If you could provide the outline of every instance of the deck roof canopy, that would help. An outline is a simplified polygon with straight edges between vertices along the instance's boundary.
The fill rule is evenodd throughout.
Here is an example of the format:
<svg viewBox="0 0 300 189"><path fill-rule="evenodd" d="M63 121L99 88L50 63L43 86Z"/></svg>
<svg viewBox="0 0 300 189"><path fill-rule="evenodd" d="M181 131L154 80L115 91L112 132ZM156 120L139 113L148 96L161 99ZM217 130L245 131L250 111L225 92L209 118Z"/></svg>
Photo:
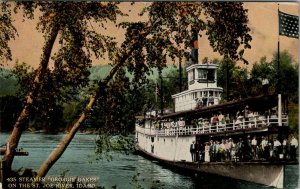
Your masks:
<svg viewBox="0 0 300 189"><path fill-rule="evenodd" d="M180 117L198 118L202 116L205 117L210 116L215 113L230 114L234 114L238 111L240 111L244 110L246 106L248 106L250 110L256 112L260 112L268 110L276 106L277 106L277 95L263 95L265 96L261 96L246 98L246 99L227 102L226 102L216 105L205 107L197 108L199 109L185 111L177 112L165 115L160 118L163 119L173 118Z"/></svg>

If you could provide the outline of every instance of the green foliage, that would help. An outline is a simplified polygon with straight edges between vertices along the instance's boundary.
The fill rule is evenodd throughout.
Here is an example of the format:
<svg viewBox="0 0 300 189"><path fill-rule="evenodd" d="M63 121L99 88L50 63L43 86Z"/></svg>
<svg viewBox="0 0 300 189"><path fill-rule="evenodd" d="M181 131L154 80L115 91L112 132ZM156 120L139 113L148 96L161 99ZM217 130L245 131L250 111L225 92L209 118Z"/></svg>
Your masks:
<svg viewBox="0 0 300 189"><path fill-rule="evenodd" d="M217 72L217 80L218 86L222 87L224 90L222 96L222 98L230 101L230 100L248 97L247 84L247 76L248 74L246 69L242 69L234 64L236 63L229 59L225 58L220 61L214 60L218 62L219 66ZM227 98L227 88L228 90L229 95ZM227 84L227 78L229 82Z"/></svg>
<svg viewBox="0 0 300 189"><path fill-rule="evenodd" d="M143 188L139 182L139 177L140 173L137 172L134 176L133 174L132 180L130 182L131 186L132 184L133 189L143 189Z"/></svg>
<svg viewBox="0 0 300 189"><path fill-rule="evenodd" d="M247 25L248 21L247 12L244 8L242 3L230 2L204 2L205 15L208 17L207 24L206 28L209 41L214 50L225 56L225 58L229 57L233 60L237 60L239 59L243 60L246 65L249 62L243 58L244 49L251 48L249 43L252 39L249 33L250 29ZM242 49L238 50L242 45Z"/></svg>
<svg viewBox="0 0 300 189"><path fill-rule="evenodd" d="M286 51L282 51L284 52L280 52L280 62L279 73L278 70L278 53L274 53L273 58L271 62L267 62L265 57L262 58L259 63L255 63L251 71L251 79L252 84L257 86L258 89L262 84L262 80L267 79L272 88L277 89L279 80L278 75L280 79L280 88L282 93L288 96L292 101L297 103L298 95L298 65L293 60L291 55Z"/></svg>
<svg viewBox="0 0 300 189"><path fill-rule="evenodd" d="M135 149L135 144L134 137L130 136L127 136L120 135L113 137L111 140L111 146L114 151L125 152L123 153L128 154L134 151Z"/></svg>
<svg viewBox="0 0 300 189"><path fill-rule="evenodd" d="M242 58L244 49L250 48L249 42L251 41L251 37L248 33L250 30L247 25L247 11L243 8L242 3L215 3L195 2L191 3L187 2L154 2L148 7L144 8L141 15L148 14L149 20L146 22L128 23L122 23L121 26L127 29L125 41L121 48L129 48L132 41L134 41L134 48L131 54L127 59L126 67L128 68L128 71L134 74L135 82L143 82L145 78L144 72L148 74L152 67L157 67L160 72L166 65L167 57L171 57L173 61L177 58L181 58L187 55L191 44L191 40L195 32L206 30L209 36L209 40L214 50L234 60L242 60L247 61ZM203 14L209 19L206 20L200 19ZM236 50L243 44L240 53ZM225 15L219 15L220 11Z"/></svg>
<svg viewBox="0 0 300 189"><path fill-rule="evenodd" d="M8 45L8 42L12 39L14 39L17 34L16 28L14 27L12 23L11 6L8 2L0 2L0 34L1 32L0 38L0 61L1 61L0 65L2 66L2 62L1 60L11 60L11 55L12 57L11 51Z"/></svg>
<svg viewBox="0 0 300 189"><path fill-rule="evenodd" d="M109 84L105 90L98 99L93 109L93 114L86 120L85 125L93 125L98 128L101 128L104 132L109 130L113 133L118 133L127 134L133 130L135 121L135 114L141 110L143 100L140 89L136 84L129 80L126 74L125 70L119 70L113 81Z"/></svg>
<svg viewBox="0 0 300 189"><path fill-rule="evenodd" d="M160 183L160 180L154 180L156 181L152 181L150 187L148 188L153 189L164 189L164 184Z"/></svg>
<svg viewBox="0 0 300 189"><path fill-rule="evenodd" d="M274 74L274 78L273 79L277 85L279 81L277 80L280 79L280 89L283 93L288 95L288 96L293 98L294 100L297 99L299 90L298 85L298 81L299 73L297 67L298 69L298 64L293 61L292 56L286 51L282 51L284 52L280 52L280 56L279 75L279 79L277 74ZM278 53L274 53L272 61L272 65L274 70L276 70L276 73L278 72Z"/></svg>
<svg viewBox="0 0 300 189"><path fill-rule="evenodd" d="M134 138L131 136L116 135L104 134L99 134L96 140L95 141L96 144L95 149L96 160L106 160L110 161L114 158L113 157L110 152L121 152L127 154L132 153L135 149Z"/></svg>
<svg viewBox="0 0 300 189"><path fill-rule="evenodd" d="M162 89L162 93L158 94L158 99L162 97L160 96L163 95L164 103L164 107L171 110L173 109L174 103L172 97L172 95L180 92L179 70L179 68L178 67L174 67L174 68L169 70L166 74L161 76L163 77L156 80L159 85L161 91L161 88L160 84L162 83L163 84ZM186 68L184 67L182 67L182 90L186 90L187 88L187 77ZM161 82L161 78L163 81ZM156 89L152 90L155 91L155 90Z"/></svg>
<svg viewBox="0 0 300 189"><path fill-rule="evenodd" d="M10 78L16 78L17 82L16 86L17 91L16 95L22 100L24 100L26 96L32 88L33 86L32 81L34 77L34 73L33 68L29 65L23 62L21 63L16 62L16 63L11 71Z"/></svg>
<svg viewBox="0 0 300 189"><path fill-rule="evenodd" d="M297 136L299 132L299 105L298 103L296 104L292 102L293 103L289 103L289 108L288 106L289 112L288 114L289 118L289 126L291 130L292 135L293 134L295 134L295 136Z"/></svg>
<svg viewBox="0 0 300 189"><path fill-rule="evenodd" d="M110 153L109 153L111 150L111 144L110 139L111 141L111 135L103 134L99 135L95 142L96 143L95 150L96 160L100 160L105 159L109 161L112 160L112 157Z"/></svg>
<svg viewBox="0 0 300 189"><path fill-rule="evenodd" d="M126 70L134 76L131 80L127 79L120 70L106 90L101 94L94 112L98 112L94 118L86 121L86 125L104 125L104 127L117 128L126 133L128 125L134 125L134 113L144 110L143 90L141 86L147 84L147 77L153 72L152 68L157 68L159 73L165 68L168 55L174 60L185 55L189 46L193 31L201 31L206 29L218 36L220 34L215 31L221 28L215 28L214 24L223 25L228 24L233 33L227 35L234 35L223 43L219 42L225 38L215 38L210 40L215 44L214 48L219 51L229 43L240 44L236 40L246 44L250 40L248 36L246 13L240 3L228 3L222 5L228 10L237 10L239 14L227 14L231 17L223 23L210 8L223 9L215 4L175 2L170 3L156 2L145 8L141 14L148 14L149 18L148 22L126 23L121 24L127 31L120 51L117 47L113 38L104 35L94 30L93 24L97 24L102 29L106 29L104 23L108 21L116 23L117 15L126 16L119 9L116 2L80 2L76 3L70 2L49 3L31 2L17 2L15 11L22 9L24 16L30 19L34 18L36 9L41 10L37 29L44 34L46 42L51 32L57 29L60 46L58 52L52 56L54 63L53 69L47 69L43 76L41 89L37 94L33 109L34 114L49 122L51 111L62 112L62 104L75 101L81 90L89 84L89 79L92 55L98 58L103 57L107 52L115 67L121 61L125 61ZM34 89L33 81L34 71L29 71L25 64L16 65L15 72L21 87L21 96L24 96ZM162 84L165 92L164 98L170 108L172 102L169 93L179 91L173 86L174 81L167 80ZM236 49L228 49L222 53L236 59ZM209 15L213 18L206 23L198 17L202 14ZM66 112L70 123L76 112L71 109ZM233 23L230 19L240 23L239 29L229 24ZM128 53L125 59L117 59L123 52ZM51 50L43 48L44 52ZM68 108L73 106L63 105ZM75 110L80 110L81 105ZM249 48L245 44L244 48Z"/></svg>
<svg viewBox="0 0 300 189"><path fill-rule="evenodd" d="M62 117L63 113L63 108L61 104L63 98L64 100L64 95L71 95L67 93L57 93L56 83L54 82L50 71L48 71L42 84L42 88L35 98L35 102L31 109L32 112L29 118L28 126L36 130L45 130L51 132L53 132L60 128L64 126L65 122ZM28 65L24 63L17 63L11 72L11 77L17 79L18 83L17 88L18 90L16 94L20 100L24 100L27 94L31 91L33 87L34 73L33 69Z"/></svg>
<svg viewBox="0 0 300 189"><path fill-rule="evenodd" d="M98 81L105 78L108 74L109 72L112 68L112 66L108 64L104 64L106 65L100 65L94 66L90 68L90 73L91 73L89 77L90 80L93 81L97 80Z"/></svg>
<svg viewBox="0 0 300 189"><path fill-rule="evenodd" d="M274 94L276 88L278 83L278 70L277 53L275 53L273 58L271 62L267 62L266 57L261 58L259 63L256 62L253 66L250 72L235 65L235 62L225 58L219 61L219 67L217 71L218 77L217 79L218 85L224 89L223 98L227 99L226 96L227 86L226 82L227 76L229 80L228 84L229 94L229 100L248 97L251 96L257 96L263 94L263 80L267 80L269 84L268 94ZM280 53L280 77L281 89L284 95L287 95L290 100L297 103L298 95L298 65L294 63L291 56L288 52L285 51ZM228 66L228 77L227 74L227 64Z"/></svg>
<svg viewBox="0 0 300 189"><path fill-rule="evenodd" d="M0 69L0 96L8 96L15 95L17 91L17 86L16 88L17 83L17 79L15 77L11 77L11 70L7 69Z"/></svg>

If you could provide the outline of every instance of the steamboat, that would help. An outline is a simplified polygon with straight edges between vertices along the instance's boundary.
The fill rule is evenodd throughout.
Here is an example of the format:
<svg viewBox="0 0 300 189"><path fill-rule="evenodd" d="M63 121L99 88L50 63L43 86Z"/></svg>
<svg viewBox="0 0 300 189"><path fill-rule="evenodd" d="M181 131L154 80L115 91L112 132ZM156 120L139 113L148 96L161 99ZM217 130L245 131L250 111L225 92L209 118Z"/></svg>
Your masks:
<svg viewBox="0 0 300 189"><path fill-rule="evenodd" d="M142 116L137 116L136 130L135 134L136 140L136 147L138 152L167 166L181 171L185 171L195 173L207 173L261 184L280 188L284 188L284 172L286 164L297 164L297 160L288 158L284 151L284 145L287 141L289 133L288 120L288 116L284 111L282 107L282 98L280 94L271 94L267 93L259 96L224 102L220 103L223 89L217 86L217 63L208 62L197 63L193 62L187 65L186 70L188 74L188 90L172 95L174 102L174 109L173 113L161 112L159 115L156 111L148 112Z"/></svg>

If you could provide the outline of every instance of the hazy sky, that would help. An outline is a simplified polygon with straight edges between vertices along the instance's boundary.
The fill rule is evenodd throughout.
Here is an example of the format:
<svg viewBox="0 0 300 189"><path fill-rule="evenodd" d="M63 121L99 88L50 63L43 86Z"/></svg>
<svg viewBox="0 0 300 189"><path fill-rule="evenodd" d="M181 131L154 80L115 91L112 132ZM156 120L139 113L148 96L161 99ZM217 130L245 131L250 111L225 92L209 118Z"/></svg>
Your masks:
<svg viewBox="0 0 300 189"><path fill-rule="evenodd" d="M278 37L278 14L277 16L278 3L270 2L248 2L243 4L248 10L249 26L251 29L251 34L253 39L251 43L252 49L245 51L245 58L249 61L250 65L247 67L251 68L251 64L259 60L262 56L266 56L269 61L276 50L277 52L277 42L279 37L281 50L287 50L292 54L294 59L298 62L298 39L290 38L283 36ZM14 15L15 22L14 23L18 31L19 35L16 39L10 42L10 46L13 54L13 61L4 63L11 67L17 60L20 62L25 62L37 68L40 59L44 40L41 34L36 31L36 20L27 20L23 22L22 14ZM143 2L139 2L132 5L126 1L125 3L121 3L120 8L129 13L129 17L119 19L119 22L126 20L127 21L135 21L147 18L139 18L138 13L147 3ZM209 59L220 58L219 54L212 52L207 39L205 36L199 39L199 50L200 60L207 56ZM298 3L280 3L279 7L281 11L291 14L297 15L299 14ZM113 23L105 33L115 37L121 42L124 38L124 30L115 28ZM93 65L101 64L105 64L109 62L108 58L105 60L94 60ZM204 32L200 34L204 35Z"/></svg>

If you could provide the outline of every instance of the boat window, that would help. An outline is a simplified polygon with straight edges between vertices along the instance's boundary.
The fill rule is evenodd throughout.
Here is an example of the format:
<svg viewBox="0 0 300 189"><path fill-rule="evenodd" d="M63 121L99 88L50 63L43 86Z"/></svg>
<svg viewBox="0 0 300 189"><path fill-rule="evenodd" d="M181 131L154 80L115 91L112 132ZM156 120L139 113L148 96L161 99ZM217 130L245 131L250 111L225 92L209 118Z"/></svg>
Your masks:
<svg viewBox="0 0 300 189"><path fill-rule="evenodd" d="M209 91L209 96L213 96L213 91Z"/></svg>
<svg viewBox="0 0 300 189"><path fill-rule="evenodd" d="M199 69L198 70L198 79L207 79L207 70Z"/></svg>
<svg viewBox="0 0 300 189"><path fill-rule="evenodd" d="M194 75L194 70L193 70L189 72L189 81L190 81L194 80L195 76Z"/></svg>
<svg viewBox="0 0 300 189"><path fill-rule="evenodd" d="M209 70L208 69L207 76L207 80L213 82L215 79L215 72L214 74L215 70L211 70L213 69Z"/></svg>
<svg viewBox="0 0 300 189"><path fill-rule="evenodd" d="M193 95L193 99L196 99L197 97L197 92L194 92Z"/></svg>

